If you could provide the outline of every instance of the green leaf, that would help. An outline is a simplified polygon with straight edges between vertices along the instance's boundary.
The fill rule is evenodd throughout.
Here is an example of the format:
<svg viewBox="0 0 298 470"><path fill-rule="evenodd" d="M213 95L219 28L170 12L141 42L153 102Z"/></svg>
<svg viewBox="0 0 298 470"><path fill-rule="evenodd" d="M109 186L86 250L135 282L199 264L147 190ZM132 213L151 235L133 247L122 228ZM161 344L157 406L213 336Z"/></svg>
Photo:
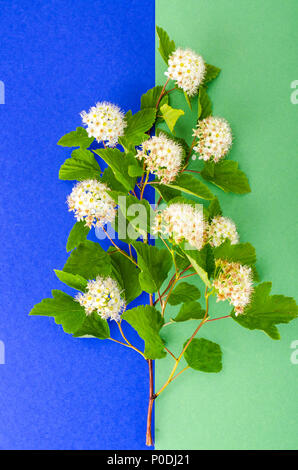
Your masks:
<svg viewBox="0 0 298 470"><path fill-rule="evenodd" d="M257 329L262 330L270 337L273 339L281 339L278 330L275 325L282 323L287 323L298 317L298 308L293 298L280 295L269 296L272 284L269 282L264 282L256 287L254 291L251 303L246 307L243 314L236 316L234 312L231 313L232 318L240 325L251 330Z"/></svg>
<svg viewBox="0 0 298 470"><path fill-rule="evenodd" d="M100 339L106 339L110 337L110 331L108 323L106 320L101 318L96 312L93 312L85 318L82 324L78 330L74 333L73 337L94 337Z"/></svg>
<svg viewBox="0 0 298 470"><path fill-rule="evenodd" d="M74 274L66 272L59 270L54 270L55 273L59 280L69 286L73 288L83 292L86 290L87 284L87 280L81 276L77 274Z"/></svg>
<svg viewBox="0 0 298 470"><path fill-rule="evenodd" d="M101 170L99 165L92 153L86 150L85 151L73 152L76 156L73 156L65 161L60 168L59 175L60 180L73 180L82 181L88 179L99 179L100 177Z"/></svg>
<svg viewBox="0 0 298 470"><path fill-rule="evenodd" d="M177 305L184 302L196 300L196 299L200 298L200 292L198 288L194 285L190 284L186 282L182 282L178 284L178 285L171 293L168 299L169 304L172 305Z"/></svg>
<svg viewBox="0 0 298 470"><path fill-rule="evenodd" d="M156 87L149 89L146 93L142 95L141 100L141 109L150 108L156 108L157 103L161 94L163 87L161 86L156 86ZM159 104L159 107L164 104L166 103L167 105L168 101L168 95L164 95L161 100Z"/></svg>
<svg viewBox="0 0 298 470"><path fill-rule="evenodd" d="M211 162L205 162L204 168L201 172L201 176L206 180L214 184L223 190L227 192L233 192L239 194L243 194L247 193L251 191L246 175L242 171L238 169L238 162L233 161L229 160L225 160L217 163Z"/></svg>
<svg viewBox="0 0 298 470"><path fill-rule="evenodd" d="M139 279L142 290L152 294L158 290L167 277L168 273L172 266L172 257L167 249L160 249L155 246L150 245L139 242L133 242L133 245L137 252L138 258L138 264L142 272L140 274Z"/></svg>
<svg viewBox="0 0 298 470"><path fill-rule="evenodd" d="M132 239L129 237L130 233L129 226L129 222L122 212L120 208L116 213L116 216L114 220L111 225L114 230L118 233L118 239L127 244L131 243Z"/></svg>
<svg viewBox="0 0 298 470"><path fill-rule="evenodd" d="M62 325L63 330L67 333L73 333L78 330L82 324L86 316L84 308L69 295L59 290L53 290L52 292L53 298L48 298L44 299L39 303L34 306L29 315L50 316L54 317L56 323Z"/></svg>
<svg viewBox="0 0 298 470"><path fill-rule="evenodd" d="M138 333L145 343L145 349L144 354L147 359L156 359L165 357L166 353L164 350L164 344L159 334L159 332L164 322L164 321L159 312L154 307L146 305L148 306L140 306L127 311L123 313L122 318L128 322Z"/></svg>
<svg viewBox="0 0 298 470"><path fill-rule="evenodd" d="M125 299L127 303L129 303L139 296L142 292L142 290L139 281L139 277L140 271L133 262L118 252L114 252L109 254L112 262L112 273L114 273L120 285L124 290ZM112 251L113 247L109 250Z"/></svg>
<svg viewBox="0 0 298 470"><path fill-rule="evenodd" d="M156 116L156 111L155 107L148 108L142 109L127 119L127 126L125 129L125 137L133 138L138 136L150 130L154 123Z"/></svg>
<svg viewBox="0 0 298 470"><path fill-rule="evenodd" d="M172 321L177 322L181 322L194 319L203 319L205 315L205 312L201 307L200 303L195 301L190 301L183 304L177 316L176 317L171 319Z"/></svg>
<svg viewBox="0 0 298 470"><path fill-rule="evenodd" d="M94 140L94 138L92 137L88 137L88 134L85 128L81 127L77 127L76 130L69 133L65 135L58 141L57 145L59 145L65 147L75 147L88 148Z"/></svg>
<svg viewBox="0 0 298 470"><path fill-rule="evenodd" d="M204 85L205 85L213 80L217 77L221 70L221 69L215 66L209 64L205 64L206 68L206 72L204 80Z"/></svg>
<svg viewBox="0 0 298 470"><path fill-rule="evenodd" d="M195 177L191 175L184 173L177 177L175 181L170 184L166 185L170 188L173 188L181 191L198 197L202 199L211 200L215 197L214 196L206 185L200 181Z"/></svg>
<svg viewBox="0 0 298 470"><path fill-rule="evenodd" d="M240 243L233 245L230 242L230 240L226 240L222 245L213 249L214 257L217 259L221 259L226 260L229 262L236 262L241 264L250 266L256 264L256 253L254 247L249 243Z"/></svg>
<svg viewBox="0 0 298 470"><path fill-rule="evenodd" d="M84 221L77 221L70 232L69 236L68 237L66 249L67 251L68 252L72 250L78 246L81 242L85 241L88 234L90 230L90 228L86 226Z"/></svg>
<svg viewBox="0 0 298 470"><path fill-rule="evenodd" d="M133 165L129 165L128 170L129 176L134 177L138 177L142 176L144 172L142 167L140 166Z"/></svg>
<svg viewBox="0 0 298 470"><path fill-rule="evenodd" d="M222 215L222 211L217 197L215 197L215 198L211 200L209 205L208 208L208 217L210 221L215 217L218 216Z"/></svg>
<svg viewBox="0 0 298 470"><path fill-rule="evenodd" d="M203 253L205 253L205 269L208 275L208 277L209 279L213 277L215 269L215 262L213 250L209 244L208 244L202 249Z"/></svg>
<svg viewBox="0 0 298 470"><path fill-rule="evenodd" d="M156 108L146 108L142 109L133 115L126 115L126 119L127 125L125 129L124 136L119 139L119 143L127 150L133 149L135 146L140 145L143 141L148 139L150 137L144 133L148 132L153 126L156 118Z"/></svg>
<svg viewBox="0 0 298 470"><path fill-rule="evenodd" d="M211 373L219 373L222 369L222 354L221 349L219 345L209 340L202 338L198 339L194 338L188 347L184 354L185 359L188 365L192 368L199 371Z"/></svg>
<svg viewBox="0 0 298 470"><path fill-rule="evenodd" d="M159 40L159 47L158 49L161 55L161 56L166 63L167 65L169 57L176 49L175 43L174 41L170 39L166 31L160 27L158 26L155 28L157 29L157 33Z"/></svg>
<svg viewBox="0 0 298 470"><path fill-rule="evenodd" d="M165 202L169 202L170 200L180 196L181 194L181 192L175 189L168 186L166 186L162 184L155 184L154 187L160 195Z"/></svg>
<svg viewBox="0 0 298 470"><path fill-rule="evenodd" d="M126 156L130 161L128 168L128 172L129 176L134 177L139 177L143 175L144 171L143 166L137 158L132 153L128 153Z"/></svg>
<svg viewBox="0 0 298 470"><path fill-rule="evenodd" d="M207 117L212 115L212 104L210 99L205 88L204 87L200 87L199 91L198 100L198 118L202 120L203 119Z"/></svg>
<svg viewBox="0 0 298 470"><path fill-rule="evenodd" d="M89 150L82 148L77 148L79 149L74 149L71 154L72 157L80 160L84 160L89 163L91 160L93 163L94 157L93 153Z"/></svg>
<svg viewBox="0 0 298 470"><path fill-rule="evenodd" d="M99 155L107 164L113 171L115 177L125 188L128 191L134 188L135 184L135 178L131 177L128 172L128 168L131 163L130 159L126 159L126 157L124 153L117 149L112 149L108 148L106 149L101 149L95 150L95 153Z"/></svg>
<svg viewBox="0 0 298 470"><path fill-rule="evenodd" d="M185 269L190 266L190 261L180 247L176 245L176 246L173 247L175 251L175 260L177 268L181 271ZM190 267L189 269L189 273L193 272L193 268Z"/></svg>
<svg viewBox="0 0 298 470"><path fill-rule="evenodd" d="M208 288L211 288L211 284L208 275L206 263L206 252L202 250L201 251L193 250L184 250L185 255L186 255L194 269Z"/></svg>
<svg viewBox="0 0 298 470"><path fill-rule="evenodd" d="M192 107L190 98L186 92L184 90L183 92L184 96L187 103L190 109L191 111L192 109Z"/></svg>
<svg viewBox="0 0 298 470"><path fill-rule="evenodd" d="M140 200L132 195L126 195L125 193L115 192L113 191L108 193L112 198L118 205L121 212L128 222L127 231L128 238L133 240L137 238L141 235L146 239L147 237L147 233L150 233L150 222L153 218L153 210L150 205L148 201L144 199Z"/></svg>
<svg viewBox="0 0 298 470"><path fill-rule="evenodd" d="M76 249L72 251L63 269L63 271L79 275L88 280L95 279L97 275L105 276L110 274L112 268L109 256L98 243L87 240L81 243Z"/></svg>
<svg viewBox="0 0 298 470"><path fill-rule="evenodd" d="M117 191L124 192L126 191L125 187L116 179L112 169L110 167L106 167L104 171L101 180L101 182L105 183L108 187L110 189L113 191Z"/></svg>
<svg viewBox="0 0 298 470"><path fill-rule="evenodd" d="M183 110L179 109L175 109L170 106L167 104L163 104L160 108L160 110L165 121L171 132L173 132L177 121L181 116L185 114Z"/></svg>

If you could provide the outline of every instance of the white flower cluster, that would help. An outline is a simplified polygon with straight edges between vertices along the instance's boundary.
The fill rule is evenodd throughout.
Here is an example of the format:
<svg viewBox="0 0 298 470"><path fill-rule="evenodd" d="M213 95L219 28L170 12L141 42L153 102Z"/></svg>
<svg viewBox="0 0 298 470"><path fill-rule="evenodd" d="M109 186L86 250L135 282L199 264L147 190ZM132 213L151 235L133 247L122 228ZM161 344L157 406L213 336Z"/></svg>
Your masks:
<svg viewBox="0 0 298 470"><path fill-rule="evenodd" d="M165 184L172 182L176 177L181 167L183 155L183 151L181 146L161 133L159 136L154 136L142 143L141 150L138 150L137 154L137 158L141 160L143 159L147 170L157 175L160 181Z"/></svg>
<svg viewBox="0 0 298 470"><path fill-rule="evenodd" d="M220 246L226 239L230 240L231 244L237 244L239 241L239 236L236 227L235 223L230 219L226 217L216 216L212 220L209 226L208 231L208 240L211 246L216 247Z"/></svg>
<svg viewBox="0 0 298 470"><path fill-rule="evenodd" d="M197 91L205 76L206 69L204 61L202 57L189 49L182 49L178 48L170 55L168 62L168 69L165 73L166 76L171 79L176 81L177 86L183 89L189 96L193 96Z"/></svg>
<svg viewBox="0 0 298 470"><path fill-rule="evenodd" d="M192 246L199 250L203 249L206 239L206 225L201 208L196 208L189 204L185 203L173 203L163 210L157 211L153 226L153 233L164 235L172 242L176 244L187 242Z"/></svg>
<svg viewBox="0 0 298 470"><path fill-rule="evenodd" d="M90 108L88 114L85 110L80 113L83 122L87 127L87 132L89 137L94 137L99 142L104 141L109 147L113 147L118 143L118 138L124 135L124 129L126 126L124 115L118 106L107 102L100 102Z"/></svg>
<svg viewBox="0 0 298 470"><path fill-rule="evenodd" d="M217 294L217 302L227 300L234 306L236 316L243 313L244 309L250 302L253 289L252 270L250 267L237 263L219 259L216 262L216 271L220 271L214 280L213 285Z"/></svg>
<svg viewBox="0 0 298 470"><path fill-rule="evenodd" d="M227 154L232 144L232 136L231 129L228 123L225 119L216 117L208 116L210 117L198 121L197 128L192 131L194 131L193 136L198 137L198 142L194 149L195 152L199 155L199 159L206 161L212 160L216 163Z"/></svg>
<svg viewBox="0 0 298 470"><path fill-rule="evenodd" d="M73 211L77 221L85 220L85 222L88 227L96 226L103 227L106 223L114 221L116 213L116 205L112 198L107 193L108 188L107 185L96 180L86 180L76 184L67 199L67 203L70 211Z"/></svg>
<svg viewBox="0 0 298 470"><path fill-rule="evenodd" d="M90 315L94 311L101 317L104 319L109 319L119 321L120 316L125 308L125 302L121 297L121 293L118 285L116 281L109 277L106 278L98 276L95 280L88 281L86 294L79 293L74 299L85 309L86 315Z"/></svg>

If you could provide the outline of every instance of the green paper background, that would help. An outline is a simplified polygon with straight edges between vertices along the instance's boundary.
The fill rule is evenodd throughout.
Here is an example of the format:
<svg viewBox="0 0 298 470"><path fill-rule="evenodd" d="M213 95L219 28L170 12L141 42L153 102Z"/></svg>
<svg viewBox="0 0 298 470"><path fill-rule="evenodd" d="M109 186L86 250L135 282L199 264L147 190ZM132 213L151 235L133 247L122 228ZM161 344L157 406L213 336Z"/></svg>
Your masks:
<svg viewBox="0 0 298 470"><path fill-rule="evenodd" d="M256 247L258 258L257 267L262 281L270 279L273 283L272 294L296 295L296 266L297 214L296 165L298 137L297 126L298 106L291 103L291 82L298 79L297 47L298 41L298 4L297 0L163 0L156 0L156 23L164 28L179 46L192 48L203 56L207 62L222 68L221 74L208 89L213 103L213 114L224 117L230 122L235 140L229 158L239 161L239 166L249 177L252 193L244 196L226 194L214 187L214 193L219 195L224 214L231 217L237 224L242 242L249 241ZM201 335L220 344L223 351L223 371L218 374L206 374L189 370L175 381L156 401L156 449L297 449L298 424L297 413L298 366L291 362L291 342L298 339L298 321L279 326L282 341L273 341L262 332L245 330L230 319L210 323L202 328ZM164 327L163 334L170 348L177 352L193 331L197 323L192 321L178 326L171 325ZM173 359L156 360L156 390L163 384L171 369ZM195 113L188 111L176 127L177 134L182 136L187 128L187 140L191 142L191 129L195 120ZM165 83L165 66L156 48L156 84ZM214 304L211 311L220 314L227 314L230 310L224 303ZM185 105L183 96L171 102L174 106Z"/></svg>

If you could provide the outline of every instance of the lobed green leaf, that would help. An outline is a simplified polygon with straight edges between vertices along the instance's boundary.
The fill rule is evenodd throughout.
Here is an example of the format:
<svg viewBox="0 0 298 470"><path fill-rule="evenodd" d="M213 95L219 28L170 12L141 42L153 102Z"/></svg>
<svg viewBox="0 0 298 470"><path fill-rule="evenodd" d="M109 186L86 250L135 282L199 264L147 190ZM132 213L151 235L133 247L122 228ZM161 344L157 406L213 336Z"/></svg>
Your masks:
<svg viewBox="0 0 298 470"><path fill-rule="evenodd" d="M298 306L293 298L280 295L269 296L272 285L270 282L264 282L256 287L254 291L251 303L245 308L244 313L236 316L233 310L231 314L232 318L240 325L251 330L257 329L262 330L270 337L275 340L280 339L280 334L275 324L288 323L298 317Z"/></svg>
<svg viewBox="0 0 298 470"><path fill-rule="evenodd" d="M136 179L129 175L128 168L131 163L130 158L126 158L125 154L117 149L113 149L107 148L105 149L101 149L95 150L95 153L99 155L107 164L111 168L113 172L115 177L120 183L128 191L134 188Z"/></svg>
<svg viewBox="0 0 298 470"><path fill-rule="evenodd" d="M115 191L125 192L126 191L125 187L121 184L115 176L113 171L110 167L106 167L102 175L101 182L106 184L110 190Z"/></svg>
<svg viewBox="0 0 298 470"><path fill-rule="evenodd" d="M107 321L99 316L96 312L92 312L90 315L86 316L83 322L79 328L73 335L75 337L94 337L100 339L106 339L110 337L110 329Z"/></svg>
<svg viewBox="0 0 298 470"><path fill-rule="evenodd" d="M68 133L62 137L60 139L57 144L58 145L65 147L75 147L88 148L94 140L94 138L92 137L88 137L88 134L85 128L81 127L77 127L75 131Z"/></svg>
<svg viewBox="0 0 298 470"><path fill-rule="evenodd" d="M79 149L72 152L72 157L67 159L60 168L59 173L59 178L62 180L73 180L82 181L88 179L99 179L101 171L100 167L94 156L90 151L86 150Z"/></svg>
<svg viewBox="0 0 298 470"><path fill-rule="evenodd" d="M124 193L113 191L108 193L112 198L118 205L123 217L127 220L128 224L126 227L128 238L133 240L137 238L141 235L145 239L147 238L147 234L151 232L150 223L152 216L153 210L149 203L146 199L139 200L139 199L131 195L127 195Z"/></svg>
<svg viewBox="0 0 298 470"><path fill-rule="evenodd" d="M122 318L128 322L138 333L145 343L145 349L144 354L147 359L157 359L165 357L166 353L164 350L164 344L159 334L159 332L164 322L164 321L159 312L152 306L139 306L124 312Z"/></svg>
<svg viewBox="0 0 298 470"><path fill-rule="evenodd" d="M256 253L254 247L249 243L240 243L232 245L230 240L226 240L222 245L213 249L214 257L217 259L221 259L226 260L229 262L236 262L244 265L253 266L256 262Z"/></svg>
<svg viewBox="0 0 298 470"><path fill-rule="evenodd" d="M119 138L119 142L125 149L127 151L133 150L135 146L139 145L150 137L146 133L153 127L156 117L156 109L152 107L153 108L146 108L142 109L135 114L134 115L130 114L126 115L126 119L127 125L125 129L124 136Z"/></svg>
<svg viewBox="0 0 298 470"><path fill-rule="evenodd" d="M84 221L79 221L74 224L74 225L69 234L66 247L67 252L71 251L72 250L78 246L81 242L85 241L90 229L88 226L86 226Z"/></svg>
<svg viewBox="0 0 298 470"><path fill-rule="evenodd" d="M214 196L207 186L202 182L195 177L186 173L182 173L177 177L175 181L171 183L166 185L170 188L176 189L191 195L196 196L202 199L211 200L215 197Z"/></svg>
<svg viewBox="0 0 298 470"><path fill-rule="evenodd" d="M203 319L205 315L205 310L203 310L199 302L193 301L188 301L183 304L179 312L176 317L171 319L172 321L177 322L181 322L190 320L195 319Z"/></svg>
<svg viewBox="0 0 298 470"><path fill-rule="evenodd" d="M74 274L78 274L87 280L94 279L99 275L106 276L110 274L112 269L111 261L109 256L98 243L87 240L81 243L77 248L72 251L63 269L63 271Z"/></svg>
<svg viewBox="0 0 298 470"><path fill-rule="evenodd" d="M248 193L251 191L246 175L242 171L238 169L238 163L234 161L229 160L225 160L217 163L211 162L205 162L204 167L201 172L201 176L206 180L214 184L223 190L227 192L233 192L239 194L243 194Z"/></svg>
<svg viewBox="0 0 298 470"><path fill-rule="evenodd" d="M52 292L53 298L48 298L44 299L39 303L34 306L29 315L50 316L54 317L56 323L61 325L65 333L73 334L80 328L86 316L84 308L69 295L59 290L53 290Z"/></svg>
<svg viewBox="0 0 298 470"><path fill-rule="evenodd" d="M119 284L123 289L123 293L125 297L126 302L129 303L139 296L142 292L142 290L139 281L140 268L139 270L134 263L120 253L116 251L113 252L114 248L110 247L109 251L112 264L112 273L115 277Z"/></svg>
<svg viewBox="0 0 298 470"><path fill-rule="evenodd" d="M172 265L172 259L168 249L160 249L155 246L150 245L139 242L133 242L133 245L137 252L138 258L138 264L141 270L139 277L140 283L142 290L151 294L158 291L167 277Z"/></svg>
<svg viewBox="0 0 298 470"><path fill-rule="evenodd" d="M157 29L157 33L159 40L159 47L158 49L164 61L168 64L168 60L170 55L174 52L176 48L175 43L174 41L170 39L168 33L162 28L158 26L155 28Z"/></svg>
<svg viewBox="0 0 298 470"><path fill-rule="evenodd" d="M156 108L159 98L162 92L163 88L162 86L155 86L154 88L150 89L144 94L142 95L141 100L141 109L150 108ZM168 95L164 95L161 100L159 104L159 107L163 105L164 104L168 104Z"/></svg>
<svg viewBox="0 0 298 470"><path fill-rule="evenodd" d="M69 286L73 288L83 292L86 290L87 284L87 280L78 274L74 274L66 272L59 270L54 270L55 273L59 280Z"/></svg>
<svg viewBox="0 0 298 470"><path fill-rule="evenodd" d="M171 293L168 299L169 304L172 305L176 305L180 304L184 302L196 300L201 297L200 296L200 292L198 288L194 285L190 284L186 282L180 282L177 286Z"/></svg>
<svg viewBox="0 0 298 470"><path fill-rule="evenodd" d="M218 75L220 73L221 69L215 66L209 64L205 64L206 68L206 72L204 80L204 85L208 84L210 82L215 79Z"/></svg>

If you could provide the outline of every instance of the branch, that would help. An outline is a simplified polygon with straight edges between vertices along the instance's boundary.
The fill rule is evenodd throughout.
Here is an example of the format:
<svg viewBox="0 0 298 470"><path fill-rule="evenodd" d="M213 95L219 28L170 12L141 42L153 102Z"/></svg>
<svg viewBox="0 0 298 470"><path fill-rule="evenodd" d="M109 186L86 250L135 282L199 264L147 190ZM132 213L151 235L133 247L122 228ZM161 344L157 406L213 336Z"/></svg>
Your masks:
<svg viewBox="0 0 298 470"><path fill-rule="evenodd" d="M102 226L103 230L112 244L121 254L127 258L137 266L138 266L137 262L135 261L133 257L130 256L115 243L109 235L107 231Z"/></svg>
<svg viewBox="0 0 298 470"><path fill-rule="evenodd" d="M166 387L173 381L175 373L180 361L189 345L205 322L207 321L209 304L208 302L210 293L208 295L207 291L207 287L205 291L206 306L206 310L204 318L202 320L188 341L181 352L176 361L171 373L170 373L169 377L165 383L161 388L155 395L155 397L159 396Z"/></svg>

